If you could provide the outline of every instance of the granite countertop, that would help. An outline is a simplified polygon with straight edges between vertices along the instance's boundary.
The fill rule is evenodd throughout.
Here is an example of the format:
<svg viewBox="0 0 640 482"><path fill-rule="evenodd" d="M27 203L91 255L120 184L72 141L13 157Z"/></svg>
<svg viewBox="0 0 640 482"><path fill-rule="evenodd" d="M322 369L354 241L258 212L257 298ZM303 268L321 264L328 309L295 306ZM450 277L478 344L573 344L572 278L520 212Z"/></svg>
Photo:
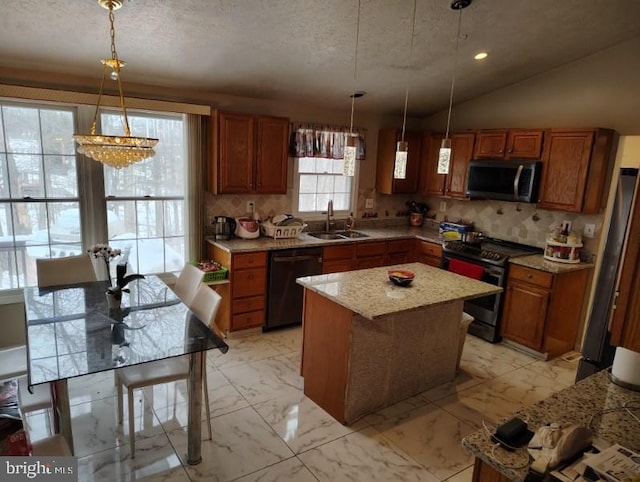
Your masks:
<svg viewBox="0 0 640 482"><path fill-rule="evenodd" d="M303 286L368 319L374 319L390 314L433 306L459 300L466 300L500 292L502 288L420 263L406 264L298 278L297 282ZM415 273L415 280L407 287L397 287L389 281L387 271L400 268Z"/></svg>
<svg viewBox="0 0 640 482"><path fill-rule="evenodd" d="M612 444L617 443L634 451L640 451L640 431L637 420L622 407L624 403L632 403L634 407L640 407L640 393L623 388L610 382L608 371L601 371L565 389L538 403L519 411L515 415L526 421L530 429L534 431L546 424L557 422L564 426L572 424L584 426L591 429L596 437ZM524 481L528 468L512 469L504 466L518 467L523 465L523 450L509 452L499 447L495 449L485 429L473 433L463 439L462 444L471 454L485 462L513 481Z"/></svg>
<svg viewBox="0 0 640 482"><path fill-rule="evenodd" d="M286 239L274 239L267 237L262 237L250 240L236 238L229 240L216 240L212 237L206 239L209 243L231 253L236 253L254 251L274 250L307 247L325 246L336 244L352 243L356 241L361 242L410 238L415 238L440 244L442 242L437 229L403 226L401 227L394 227L370 229L355 229L355 231L365 234L369 237L364 238L329 240L324 240L311 236L304 232L296 238Z"/></svg>
<svg viewBox="0 0 640 482"><path fill-rule="evenodd" d="M509 263L553 273L561 273L578 270L593 268L594 264L590 263L584 263L584 262L572 264L555 262L547 260L541 254L532 255L515 257L509 259Z"/></svg>

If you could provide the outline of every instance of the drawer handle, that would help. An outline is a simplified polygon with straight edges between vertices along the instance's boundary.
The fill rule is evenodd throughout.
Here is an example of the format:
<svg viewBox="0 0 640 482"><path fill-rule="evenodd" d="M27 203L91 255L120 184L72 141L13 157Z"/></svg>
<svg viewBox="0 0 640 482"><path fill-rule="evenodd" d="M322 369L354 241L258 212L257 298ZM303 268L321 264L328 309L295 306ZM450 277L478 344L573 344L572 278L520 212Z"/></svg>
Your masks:
<svg viewBox="0 0 640 482"><path fill-rule="evenodd" d="M532 276L534 275L528 274L527 277L528 278L530 279L534 277Z"/></svg>

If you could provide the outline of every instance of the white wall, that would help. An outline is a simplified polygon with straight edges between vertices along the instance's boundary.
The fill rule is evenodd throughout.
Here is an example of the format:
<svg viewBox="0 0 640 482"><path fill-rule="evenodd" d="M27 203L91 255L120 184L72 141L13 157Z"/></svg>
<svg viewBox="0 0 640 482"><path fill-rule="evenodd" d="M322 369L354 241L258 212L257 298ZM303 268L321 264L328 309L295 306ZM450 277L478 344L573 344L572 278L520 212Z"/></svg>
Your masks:
<svg viewBox="0 0 640 482"><path fill-rule="evenodd" d="M553 70L454 106L452 113L452 129L523 127L603 127L612 128L622 135L640 135L640 36ZM441 131L446 124L446 112L443 111L424 120L423 128ZM460 82L472 82L474 79L460 79Z"/></svg>

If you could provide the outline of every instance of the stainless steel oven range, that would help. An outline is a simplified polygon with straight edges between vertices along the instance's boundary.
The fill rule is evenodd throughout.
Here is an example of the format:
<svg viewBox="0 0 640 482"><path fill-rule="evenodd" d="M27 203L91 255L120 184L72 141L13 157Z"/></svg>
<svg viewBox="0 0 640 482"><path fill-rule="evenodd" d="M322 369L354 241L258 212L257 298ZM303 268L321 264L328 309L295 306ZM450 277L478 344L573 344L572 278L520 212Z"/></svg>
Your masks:
<svg viewBox="0 0 640 482"><path fill-rule="evenodd" d="M457 264L468 267L469 273L481 273L479 280L505 288L508 274L508 261L510 257L541 253L543 249L493 238L483 238L480 243L465 243L461 241L446 241L443 245L443 252L441 260L441 268L450 270L450 260L458 260L462 262ZM469 328L469 332L490 342L495 343L500 341L500 321L504 292L497 294L466 301L464 305L464 310L475 318Z"/></svg>

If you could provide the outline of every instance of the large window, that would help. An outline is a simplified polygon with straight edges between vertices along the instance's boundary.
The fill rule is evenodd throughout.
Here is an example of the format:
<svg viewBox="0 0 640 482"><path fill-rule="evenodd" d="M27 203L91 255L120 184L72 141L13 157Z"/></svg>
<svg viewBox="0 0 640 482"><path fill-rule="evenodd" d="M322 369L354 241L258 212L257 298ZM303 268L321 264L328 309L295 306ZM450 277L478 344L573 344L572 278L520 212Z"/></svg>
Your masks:
<svg viewBox="0 0 640 482"><path fill-rule="evenodd" d="M296 166L298 193L298 202L297 211L300 215L319 213L326 210L329 200L333 200L334 211L349 213L352 208L353 177L343 176L344 160L313 157L296 158Z"/></svg>
<svg viewBox="0 0 640 482"><path fill-rule="evenodd" d="M108 222L109 243L129 252L130 270L140 273L154 273L179 270L183 267L185 249L184 226L185 158L183 122L181 116L164 117L138 114L128 116L132 135L162 139L155 148L155 156L121 170L105 167L104 172L105 193L107 197L107 215L119 221L119 223ZM111 134L122 132L121 119L119 114L103 113L101 117L102 131Z"/></svg>
<svg viewBox="0 0 640 482"><path fill-rule="evenodd" d="M106 242L105 236L81 229L82 212L95 219L104 219L109 244L123 248L129 254L130 270L145 274L177 270L182 267L185 257L185 241L184 237L185 145L182 115L132 114L129 118L133 135L160 138L155 156L125 169L91 169L93 176L80 175L83 170L77 159L73 136L74 132L87 132L91 126L77 126L77 110L90 107L48 106L0 101L0 289L18 288L37 284L35 260L39 258L60 257L83 253L89 242L87 237L96 242ZM102 130L106 133L122 133L120 115L106 112L101 115ZM82 192L101 192L103 183L105 196L80 196Z"/></svg>

